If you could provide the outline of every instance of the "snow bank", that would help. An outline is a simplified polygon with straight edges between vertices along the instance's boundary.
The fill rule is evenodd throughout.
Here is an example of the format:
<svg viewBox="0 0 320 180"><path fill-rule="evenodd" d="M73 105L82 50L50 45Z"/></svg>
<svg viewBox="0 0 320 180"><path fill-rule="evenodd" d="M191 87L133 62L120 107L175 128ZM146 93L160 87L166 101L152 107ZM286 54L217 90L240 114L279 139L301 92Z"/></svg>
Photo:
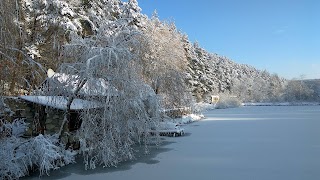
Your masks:
<svg viewBox="0 0 320 180"><path fill-rule="evenodd" d="M182 124L186 124L201 120L202 119L204 118L204 115L200 114L188 114L190 115L185 115L181 117L183 118L177 118L173 120L175 123Z"/></svg>
<svg viewBox="0 0 320 180"><path fill-rule="evenodd" d="M205 102L198 103L195 105L195 109L197 109L197 112L201 112L203 111L217 109L221 109L232 108L239 107L241 106L241 102L237 99L233 97L222 96L219 101L219 102L215 104L203 103Z"/></svg>
<svg viewBox="0 0 320 180"><path fill-rule="evenodd" d="M197 112L201 112L207 110L211 110L215 109L215 104L206 103L204 102L199 102L201 103L196 103L194 109L195 107L195 111Z"/></svg>

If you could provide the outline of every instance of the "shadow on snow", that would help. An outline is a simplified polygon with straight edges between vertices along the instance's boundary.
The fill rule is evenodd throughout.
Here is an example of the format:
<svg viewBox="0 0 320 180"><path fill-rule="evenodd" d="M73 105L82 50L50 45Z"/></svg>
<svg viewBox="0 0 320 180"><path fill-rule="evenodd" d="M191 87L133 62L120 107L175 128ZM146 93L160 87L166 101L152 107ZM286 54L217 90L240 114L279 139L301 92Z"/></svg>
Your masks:
<svg viewBox="0 0 320 180"><path fill-rule="evenodd" d="M81 155L75 159L77 163L68 165L57 170L52 170L48 176L45 175L41 177L38 177L38 173L37 171L30 175L23 178L21 178L26 180L33 179L56 179L65 178L71 175L71 174L86 175L105 173L110 173L120 171L125 171L130 170L133 166L134 165L139 163L150 164L156 164L160 162L160 161L155 159L157 156L159 154L173 150L170 148L166 148L166 146L174 143L176 142L168 141L169 139L166 140L163 140L159 146L149 146L149 152L148 154L144 154L144 147L142 146L133 147L136 149L135 159L119 163L117 167L108 167L104 168L101 166L97 166L97 168L92 170L85 170L84 164L80 162L84 161L83 160ZM191 133L187 133L186 136L190 136Z"/></svg>

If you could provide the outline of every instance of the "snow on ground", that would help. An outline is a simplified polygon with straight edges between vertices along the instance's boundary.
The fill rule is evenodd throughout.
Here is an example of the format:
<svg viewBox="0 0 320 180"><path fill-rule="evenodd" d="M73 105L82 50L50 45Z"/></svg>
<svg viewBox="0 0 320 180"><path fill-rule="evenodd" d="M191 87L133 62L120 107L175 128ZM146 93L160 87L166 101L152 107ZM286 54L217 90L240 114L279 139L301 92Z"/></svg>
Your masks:
<svg viewBox="0 0 320 180"><path fill-rule="evenodd" d="M164 145L160 146L152 151L150 155L138 157L135 161L123 163L116 168L99 169L92 171L84 171L83 164L79 163L75 165L68 166L52 173L50 178L43 179L68 179L72 180L93 179L125 180L129 179L150 180L177 179L192 180L190 179L241 180L255 179L264 180L299 180L303 179L312 180L318 180L320 176L320 110L318 106L269 106L267 107L245 107L229 109L210 110L205 113L206 119L202 121L196 122L185 126L187 135L180 137L166 137Z"/></svg>
<svg viewBox="0 0 320 180"><path fill-rule="evenodd" d="M196 103L195 105L195 109L196 109L201 112L205 110L211 110L215 109L215 104L213 104L201 102L202 103Z"/></svg>
<svg viewBox="0 0 320 180"><path fill-rule="evenodd" d="M180 124L186 124L201 120L202 119L204 118L204 115L200 114L187 114L189 115L185 115L180 118L173 119L174 122Z"/></svg>

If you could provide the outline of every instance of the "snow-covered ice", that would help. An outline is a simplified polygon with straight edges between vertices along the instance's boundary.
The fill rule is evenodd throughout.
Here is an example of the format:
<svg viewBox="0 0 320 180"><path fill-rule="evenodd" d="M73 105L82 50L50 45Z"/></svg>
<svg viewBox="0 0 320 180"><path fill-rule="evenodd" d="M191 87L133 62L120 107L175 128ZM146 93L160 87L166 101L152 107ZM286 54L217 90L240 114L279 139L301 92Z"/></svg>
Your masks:
<svg viewBox="0 0 320 180"><path fill-rule="evenodd" d="M100 169L92 171L84 171L83 164L72 165L51 173L50 179L69 179L73 180L90 179L109 179L123 180L127 179L152 180L175 179L187 179L244 180L252 179L267 180L318 180L320 177L320 106L269 106L267 107L245 107L229 109L210 110L205 113L206 119L185 126L186 131L189 135L174 138L170 137L165 138L166 143L154 151L150 155L139 157L136 161L123 163L118 168Z"/></svg>

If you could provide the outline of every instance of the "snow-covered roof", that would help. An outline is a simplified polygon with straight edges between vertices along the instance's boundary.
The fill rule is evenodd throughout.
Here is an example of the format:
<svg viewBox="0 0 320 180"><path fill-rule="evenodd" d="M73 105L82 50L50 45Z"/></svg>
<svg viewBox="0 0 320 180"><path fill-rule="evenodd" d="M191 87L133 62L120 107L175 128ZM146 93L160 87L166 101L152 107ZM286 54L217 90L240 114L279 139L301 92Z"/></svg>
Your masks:
<svg viewBox="0 0 320 180"><path fill-rule="evenodd" d="M68 100L66 97L60 96L22 96L18 97L20 98L27 101L42 105L51 107L62 110L66 110L67 108L67 104ZM101 103L93 101L89 101L80 99L74 99L71 104L71 110L75 110L88 109L101 107L102 105Z"/></svg>
<svg viewBox="0 0 320 180"><path fill-rule="evenodd" d="M62 91L74 92L80 82L81 78L77 75L73 75L62 73L55 73L51 78L47 78L47 83L46 85L49 91L57 91L58 94L63 92ZM101 78L91 78L87 80L87 81L84 85L80 90L79 94L87 96L101 96L114 95L117 93L117 89L108 83L108 82Z"/></svg>

